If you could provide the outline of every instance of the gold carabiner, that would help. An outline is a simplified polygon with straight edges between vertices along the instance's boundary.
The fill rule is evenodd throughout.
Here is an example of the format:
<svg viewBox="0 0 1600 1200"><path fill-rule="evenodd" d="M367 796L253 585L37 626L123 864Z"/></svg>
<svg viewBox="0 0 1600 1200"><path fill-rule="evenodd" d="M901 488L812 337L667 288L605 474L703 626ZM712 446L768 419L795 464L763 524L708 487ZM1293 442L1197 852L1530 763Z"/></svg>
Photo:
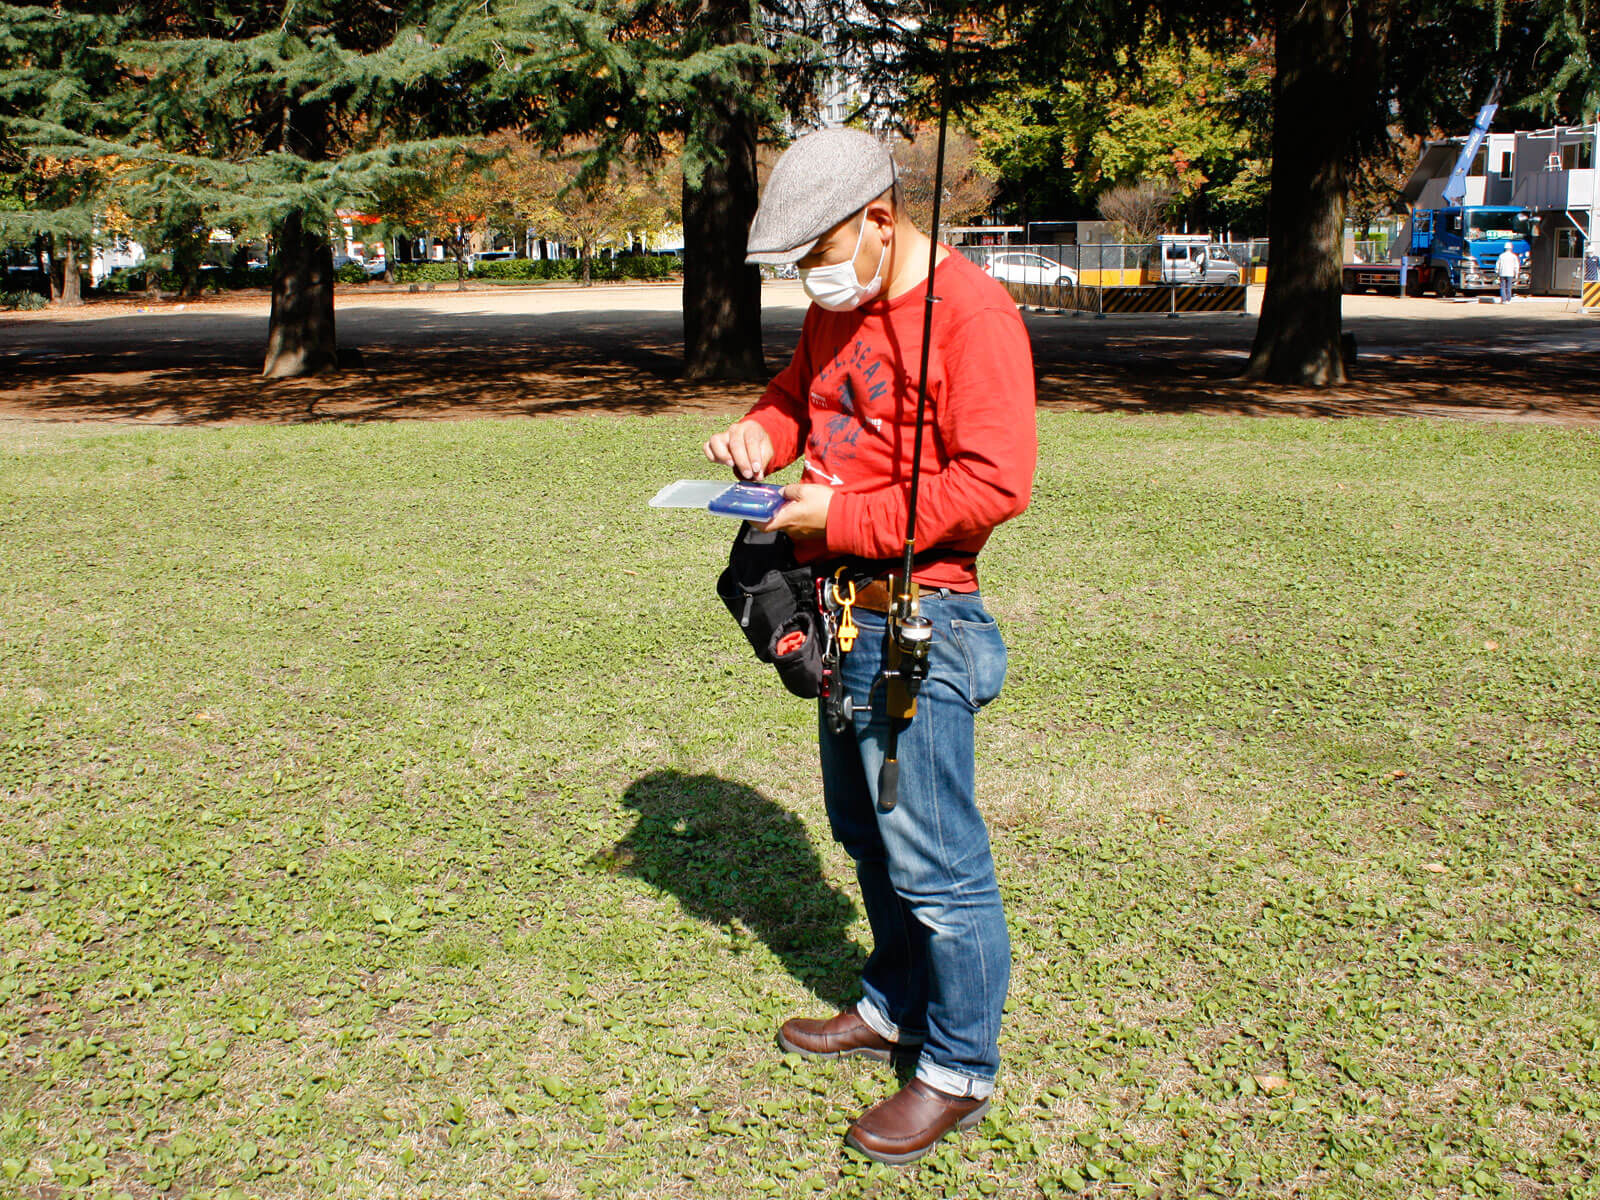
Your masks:
<svg viewBox="0 0 1600 1200"><path fill-rule="evenodd" d="M846 568L840 567L835 573L830 583L834 601L841 609L841 616L837 636L841 652L849 653L859 633L859 628L853 620L852 609L856 601L856 586L853 580L846 580L849 589L847 597L840 589L840 580Z"/></svg>

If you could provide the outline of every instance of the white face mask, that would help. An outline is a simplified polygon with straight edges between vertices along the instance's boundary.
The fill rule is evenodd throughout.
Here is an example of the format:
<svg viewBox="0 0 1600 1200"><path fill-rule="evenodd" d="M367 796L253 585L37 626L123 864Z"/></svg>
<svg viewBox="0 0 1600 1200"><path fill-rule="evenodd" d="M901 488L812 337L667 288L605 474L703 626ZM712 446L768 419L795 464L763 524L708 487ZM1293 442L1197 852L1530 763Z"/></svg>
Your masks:
<svg viewBox="0 0 1600 1200"><path fill-rule="evenodd" d="M820 267L799 269L799 276L805 290L811 299L820 306L831 311L846 311L853 310L876 296L882 287L882 271L888 245L884 242L876 273L870 282L864 285L860 283L855 268L855 259L861 248L867 222L863 216L855 251L849 259L839 263Z"/></svg>

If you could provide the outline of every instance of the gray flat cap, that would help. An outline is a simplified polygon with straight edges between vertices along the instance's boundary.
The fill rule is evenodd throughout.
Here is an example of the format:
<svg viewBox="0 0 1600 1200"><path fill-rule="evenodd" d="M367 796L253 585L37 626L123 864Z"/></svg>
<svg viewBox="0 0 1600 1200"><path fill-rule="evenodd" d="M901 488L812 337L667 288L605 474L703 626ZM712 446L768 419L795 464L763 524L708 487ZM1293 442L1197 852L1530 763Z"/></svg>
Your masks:
<svg viewBox="0 0 1600 1200"><path fill-rule="evenodd" d="M787 264L804 257L826 231L860 210L894 184L895 166L888 148L873 135L857 130L837 127L810 133L795 141L779 159L772 172L748 236L746 263Z"/></svg>

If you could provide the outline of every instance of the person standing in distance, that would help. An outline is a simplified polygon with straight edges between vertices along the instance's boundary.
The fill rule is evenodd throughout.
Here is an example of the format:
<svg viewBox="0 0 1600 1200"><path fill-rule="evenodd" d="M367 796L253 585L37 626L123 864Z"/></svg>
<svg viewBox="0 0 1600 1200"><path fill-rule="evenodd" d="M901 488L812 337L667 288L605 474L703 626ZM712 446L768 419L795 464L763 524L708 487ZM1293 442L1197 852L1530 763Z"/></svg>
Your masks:
<svg viewBox="0 0 1600 1200"><path fill-rule="evenodd" d="M1006 668L1006 647L978 592L977 556L994 528L1027 508L1036 461L1035 385L1030 342L1016 306L1002 286L961 255L938 247L916 537L922 615L934 621L935 641L915 717L899 732L899 804L885 814L875 805L888 728L882 670L890 596L882 579L901 565L908 504L930 243L901 202L892 158L883 143L861 131L834 128L798 139L776 163L747 239L747 263L796 264L811 302L793 358L746 416L705 443L706 456L753 481L803 458L802 480L784 487L785 504L765 527L790 534L800 560L829 575L838 563L869 564L876 578L858 588L859 639L840 664L843 682L857 705L853 728L835 735L818 712L822 786L832 834L853 858L873 941L856 1006L829 1018L791 1018L777 1034L783 1050L819 1057L917 1055L916 1077L853 1122L845 1141L876 1160L897 1164L919 1158L951 1130L975 1126L988 1110L999 1064L998 1041L1010 970L1009 939L986 826L975 795L974 715L1000 691Z"/></svg>
<svg viewBox="0 0 1600 1200"><path fill-rule="evenodd" d="M1496 260L1496 270L1500 291L1500 302L1504 304L1511 301L1516 280L1521 268L1521 259L1508 243Z"/></svg>

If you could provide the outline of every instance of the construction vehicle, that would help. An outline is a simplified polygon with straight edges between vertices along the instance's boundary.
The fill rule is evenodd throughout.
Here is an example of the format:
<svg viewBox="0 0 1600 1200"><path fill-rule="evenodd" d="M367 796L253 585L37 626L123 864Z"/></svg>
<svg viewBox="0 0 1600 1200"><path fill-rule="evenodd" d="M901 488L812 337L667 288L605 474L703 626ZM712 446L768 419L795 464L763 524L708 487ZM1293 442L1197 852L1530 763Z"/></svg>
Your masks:
<svg viewBox="0 0 1600 1200"><path fill-rule="evenodd" d="M1505 205L1466 205L1468 173L1486 137L1498 106L1499 82L1480 111L1446 182L1439 206L1412 210L1408 237L1400 241L1401 258L1388 263L1345 263L1342 273L1344 291L1353 292L1373 288L1420 296L1430 291L1442 297L1497 290L1496 260L1509 245L1522 261L1515 289L1526 292L1530 284L1529 265L1534 232L1534 219L1526 209Z"/></svg>
<svg viewBox="0 0 1600 1200"><path fill-rule="evenodd" d="M1430 291L1442 297L1497 289L1496 261L1508 245L1516 252L1521 263L1514 290L1526 291L1530 285L1529 262L1534 231L1532 218L1525 209L1509 206L1454 206L1418 211L1413 213L1410 251L1406 257L1406 293L1416 297Z"/></svg>

